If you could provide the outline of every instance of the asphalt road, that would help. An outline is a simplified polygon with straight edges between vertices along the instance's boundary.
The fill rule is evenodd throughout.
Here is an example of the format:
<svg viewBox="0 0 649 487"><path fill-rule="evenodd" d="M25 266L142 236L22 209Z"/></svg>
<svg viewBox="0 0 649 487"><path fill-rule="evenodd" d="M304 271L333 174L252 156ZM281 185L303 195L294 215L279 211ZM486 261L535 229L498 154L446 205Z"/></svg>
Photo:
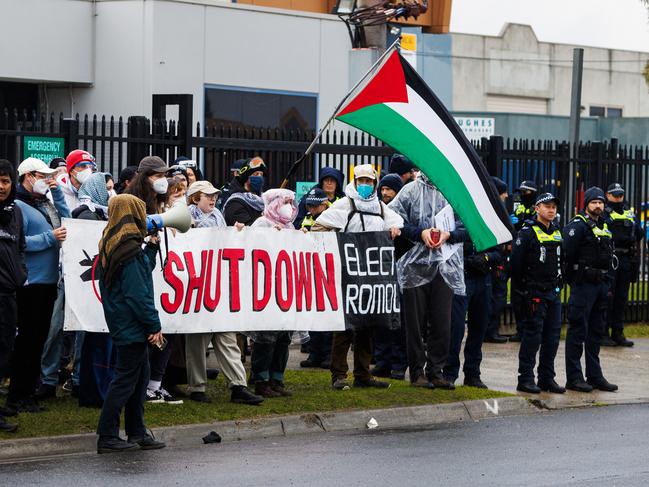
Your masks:
<svg viewBox="0 0 649 487"><path fill-rule="evenodd" d="M371 431L353 434L323 434L200 446L188 449L172 448L158 451L103 455L87 455L0 465L0 485L15 485L167 485L288 486L405 486L442 485L547 486L568 485L591 486L649 486L649 405L633 405L571 410L536 415L485 420L478 423L446 425L432 429L408 431Z"/></svg>

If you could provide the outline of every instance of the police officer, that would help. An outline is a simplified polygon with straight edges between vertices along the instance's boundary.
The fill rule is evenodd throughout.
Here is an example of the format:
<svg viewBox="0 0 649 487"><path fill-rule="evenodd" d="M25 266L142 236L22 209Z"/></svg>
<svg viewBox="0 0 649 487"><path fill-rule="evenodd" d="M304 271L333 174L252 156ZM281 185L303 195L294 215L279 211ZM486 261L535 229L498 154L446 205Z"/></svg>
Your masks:
<svg viewBox="0 0 649 487"><path fill-rule="evenodd" d="M536 219L524 226L518 234L514 244L511 259L511 274L513 286L520 295L523 312L522 320L523 332L519 354L519 374L517 390L529 393L539 393L543 390L554 393L564 393L566 389L557 384L555 380L554 360L559 346L561 327L561 305L560 292L562 284L562 268L561 253L562 233L554 221L560 201L550 193L543 193L537 198L535 206ZM534 379L534 370L536 355L540 348L537 384Z"/></svg>
<svg viewBox="0 0 649 487"><path fill-rule="evenodd" d="M535 204L537 197L538 189L536 183L531 180L525 180L520 185L518 189L520 201L514 203L514 213L510 218L516 232L520 231L526 223L534 221L536 217L535 212ZM523 330L522 326L524 311L524 304L519 300L520 294L515 292L517 290L512 286L511 300L516 322L516 333L510 337L509 341L514 342L520 342Z"/></svg>
<svg viewBox="0 0 649 487"><path fill-rule="evenodd" d="M564 242L565 274L571 290L568 306L568 327L566 341L566 362L567 388L581 392L591 392L594 388L604 391L616 391L618 386L610 383L604 378L600 364L599 355L601 339L605 332L607 297L610 285L613 256L613 248L612 235L604 218L605 193L598 187L591 187L584 194L585 211L576 215L563 230ZM581 355L585 350L586 382L581 368Z"/></svg>
<svg viewBox="0 0 649 487"><path fill-rule="evenodd" d="M634 211L627 206L624 201L625 189L618 183L614 183L609 186L606 194L607 200L606 214L609 227L613 235L614 251L617 261L617 267L614 272L614 280L610 288L607 315L607 329L602 341L602 346L616 346L631 347L635 344L625 338L623 329L624 315L630 283L636 282L639 276L639 244L643 237L642 229Z"/></svg>
<svg viewBox="0 0 649 487"><path fill-rule="evenodd" d="M507 281L509 280L508 265L509 256L511 252L511 244L500 245L498 249L499 255L499 263L493 266L491 271L492 293L489 318L485 335L484 342L501 344L508 341L507 337L500 335L499 331L502 311L505 307L507 302ZM496 177L492 177L492 181L504 206L509 195L507 185L504 181Z"/></svg>

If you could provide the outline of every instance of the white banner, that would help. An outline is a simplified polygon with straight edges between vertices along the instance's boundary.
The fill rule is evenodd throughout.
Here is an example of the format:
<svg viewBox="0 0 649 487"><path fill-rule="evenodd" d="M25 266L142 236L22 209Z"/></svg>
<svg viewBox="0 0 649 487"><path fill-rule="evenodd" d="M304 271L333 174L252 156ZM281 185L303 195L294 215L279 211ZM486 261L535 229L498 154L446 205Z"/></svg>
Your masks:
<svg viewBox="0 0 649 487"><path fill-rule="evenodd" d="M305 233L294 230L258 229L245 228L240 232L233 228L221 229L192 229L185 234L169 235L168 261L163 274L158 257L153 275L156 303L164 333L189 333L215 331L300 330L345 330L345 322L341 286L341 262L336 234L332 233ZM64 219L69 234L63 245L63 263L66 299L65 330L107 331L95 273L97 248L105 222Z"/></svg>

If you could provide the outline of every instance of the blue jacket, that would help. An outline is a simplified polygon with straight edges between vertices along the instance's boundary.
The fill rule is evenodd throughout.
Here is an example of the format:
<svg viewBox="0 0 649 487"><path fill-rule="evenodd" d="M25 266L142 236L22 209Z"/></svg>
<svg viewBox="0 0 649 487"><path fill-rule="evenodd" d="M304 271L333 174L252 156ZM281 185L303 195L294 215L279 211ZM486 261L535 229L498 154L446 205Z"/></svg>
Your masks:
<svg viewBox="0 0 649 487"><path fill-rule="evenodd" d="M53 228L47 218L45 209L34 204L32 195L20 185L17 190L16 202L23 214L23 229L26 244L25 255L25 261L28 273L28 284L56 284L59 279L59 245L53 234ZM54 204L60 218L71 216L62 191L57 187L51 191Z"/></svg>
<svg viewBox="0 0 649 487"><path fill-rule="evenodd" d="M122 265L121 269L112 281L110 288L105 286L103 279L99 279L104 314L113 342L119 346L145 342L150 334L157 333L161 328L158 312L155 306L152 272L155 267L157 246L147 245L143 251Z"/></svg>

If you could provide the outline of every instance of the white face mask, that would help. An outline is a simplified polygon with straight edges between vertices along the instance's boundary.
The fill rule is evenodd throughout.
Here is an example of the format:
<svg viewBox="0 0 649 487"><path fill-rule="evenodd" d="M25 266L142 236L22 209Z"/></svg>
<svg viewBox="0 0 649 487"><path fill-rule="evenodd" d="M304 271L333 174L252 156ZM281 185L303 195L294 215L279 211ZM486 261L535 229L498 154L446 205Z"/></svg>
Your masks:
<svg viewBox="0 0 649 487"><path fill-rule="evenodd" d="M37 194L41 195L45 195L49 190L50 189L48 183L44 180L40 179L35 181L32 187L32 191Z"/></svg>
<svg viewBox="0 0 649 487"><path fill-rule="evenodd" d="M111 197L116 196L116 194L117 194L115 190L111 190L109 191L108 192L108 199L113 198Z"/></svg>
<svg viewBox="0 0 649 487"><path fill-rule="evenodd" d="M287 219L291 219L293 215L293 206L290 204L285 204L279 208L278 213L282 218Z"/></svg>
<svg viewBox="0 0 649 487"><path fill-rule="evenodd" d="M154 181L152 186L153 186L154 191L158 194L166 194L166 193L168 189L168 182L166 178L161 178Z"/></svg>
<svg viewBox="0 0 649 487"><path fill-rule="evenodd" d="M84 184L92 174L93 173L92 169L88 168L78 172L75 176L76 180L81 184Z"/></svg>

